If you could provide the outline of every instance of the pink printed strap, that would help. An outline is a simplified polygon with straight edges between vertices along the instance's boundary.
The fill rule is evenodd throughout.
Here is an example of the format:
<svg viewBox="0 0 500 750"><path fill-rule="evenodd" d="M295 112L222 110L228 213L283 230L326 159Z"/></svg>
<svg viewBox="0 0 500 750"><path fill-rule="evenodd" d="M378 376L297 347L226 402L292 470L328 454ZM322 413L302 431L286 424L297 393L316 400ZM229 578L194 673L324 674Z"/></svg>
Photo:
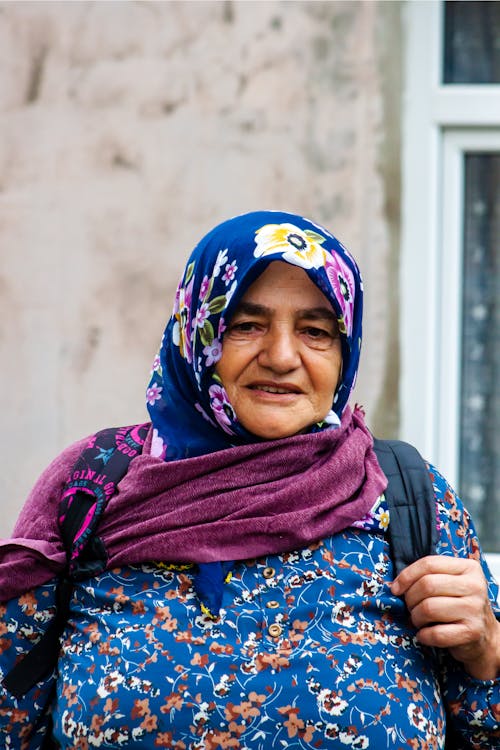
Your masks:
<svg viewBox="0 0 500 750"><path fill-rule="evenodd" d="M91 438L73 468L62 494L58 519L64 544L68 557L70 574L77 575L81 566L80 561L89 543L95 536L97 526L109 499L115 494L118 483L127 472L130 462L142 452L149 427L148 423L128 427L110 428L100 431ZM99 560L94 560L92 566L94 572L96 564L101 570L105 566L106 556L104 545L94 543L93 548L98 551Z"/></svg>

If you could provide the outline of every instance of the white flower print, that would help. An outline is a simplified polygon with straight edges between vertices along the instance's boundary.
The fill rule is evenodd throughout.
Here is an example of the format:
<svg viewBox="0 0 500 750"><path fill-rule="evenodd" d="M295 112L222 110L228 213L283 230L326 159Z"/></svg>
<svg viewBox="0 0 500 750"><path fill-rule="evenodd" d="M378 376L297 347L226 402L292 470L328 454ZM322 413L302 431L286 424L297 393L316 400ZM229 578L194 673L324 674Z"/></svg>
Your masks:
<svg viewBox="0 0 500 750"><path fill-rule="evenodd" d="M224 317L221 317L219 321L218 330L218 338L220 339L226 328Z"/></svg>
<svg viewBox="0 0 500 750"><path fill-rule="evenodd" d="M229 303L237 287L237 282L235 279L232 284L230 288L228 290L226 294L226 308Z"/></svg>
<svg viewBox="0 0 500 750"><path fill-rule="evenodd" d="M281 224L269 224L262 227L256 232L256 247L254 251L254 257L260 257L280 253L285 261L306 269L324 267L327 255L320 245L327 239L318 233L307 229L303 230L289 222Z"/></svg>
<svg viewBox="0 0 500 750"><path fill-rule="evenodd" d="M222 277L227 286L233 279L234 281L235 274L237 270L237 265L235 261L232 261L225 266L225 272Z"/></svg>
<svg viewBox="0 0 500 750"><path fill-rule="evenodd" d="M193 329L197 327L202 329L210 315L210 312L208 303L203 303L196 312L195 318L193 319L192 324Z"/></svg>
<svg viewBox="0 0 500 750"><path fill-rule="evenodd" d="M159 372L161 375L161 367L160 356L161 355L157 354L154 359L152 364L152 368L150 372L151 376L154 372Z"/></svg>
<svg viewBox="0 0 500 750"><path fill-rule="evenodd" d="M374 514L374 518L378 521L378 526L381 530L385 530L388 528L390 519L389 510L387 509L381 508Z"/></svg>
<svg viewBox="0 0 500 750"><path fill-rule="evenodd" d="M204 347L203 352L206 358L205 365L207 367L214 365L218 362L222 354L222 347L221 343L218 339L214 339L212 343Z"/></svg>
<svg viewBox="0 0 500 750"><path fill-rule="evenodd" d="M340 424L340 419L338 415L332 410L330 410L323 420L323 422L332 426L333 427L338 427Z"/></svg>
<svg viewBox="0 0 500 750"><path fill-rule="evenodd" d="M407 713L408 717L413 725L418 729L422 731L426 729L428 723L428 719L423 715L422 707L415 704L416 703L411 702L407 709Z"/></svg>
<svg viewBox="0 0 500 750"><path fill-rule="evenodd" d="M205 275L200 286L199 300L203 300L204 299L207 293L207 291L209 287L210 280L209 280L208 276Z"/></svg>
<svg viewBox="0 0 500 750"><path fill-rule="evenodd" d="M332 619L338 623L346 627L352 627L355 623L355 619L352 614L352 607L348 605L343 601L338 601L340 602L336 602L332 608Z"/></svg>
<svg viewBox="0 0 500 750"><path fill-rule="evenodd" d="M326 688L324 688L319 694L317 699L320 706L323 709L330 715L335 716L339 716L348 708L348 703L342 698L336 692Z"/></svg>
<svg viewBox="0 0 500 750"><path fill-rule="evenodd" d="M233 434L231 426L231 421L235 419L236 416L227 396L225 389L217 384L213 384L209 389L210 403L215 418L222 429L229 434Z"/></svg>
<svg viewBox="0 0 500 750"><path fill-rule="evenodd" d="M147 402L150 406L154 405L156 401L160 399L163 388L154 383L147 389L146 394Z"/></svg>
<svg viewBox="0 0 500 750"><path fill-rule="evenodd" d="M156 457L163 458L166 450L166 446L163 440L160 436L157 429L154 427L153 431L151 447L151 456Z"/></svg>
<svg viewBox="0 0 500 750"><path fill-rule="evenodd" d="M173 326L172 331L172 339L173 343L177 346L179 346L180 342L180 325L178 321L176 320Z"/></svg>
<svg viewBox="0 0 500 750"><path fill-rule="evenodd" d="M213 275L215 277L219 277L223 264L227 262L228 256L228 249L226 249L219 251L214 268Z"/></svg>

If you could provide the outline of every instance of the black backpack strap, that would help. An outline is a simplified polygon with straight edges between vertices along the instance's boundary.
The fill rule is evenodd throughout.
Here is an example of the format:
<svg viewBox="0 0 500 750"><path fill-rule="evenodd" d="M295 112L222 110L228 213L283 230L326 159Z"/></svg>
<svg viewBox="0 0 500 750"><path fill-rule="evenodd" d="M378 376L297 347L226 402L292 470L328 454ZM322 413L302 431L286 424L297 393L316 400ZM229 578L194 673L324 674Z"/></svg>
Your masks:
<svg viewBox="0 0 500 750"><path fill-rule="evenodd" d="M389 540L393 562L398 575L405 567L423 556L435 554L438 538L435 496L427 465L417 450L406 442L374 439L374 448L380 465L389 482L385 494L390 513L389 531Z"/></svg>
<svg viewBox="0 0 500 750"><path fill-rule="evenodd" d="M401 441L387 441L374 439L374 447L380 466L386 475L389 483L385 493L390 512L389 533L389 541L396 574L400 573L405 567L423 556L436 553L438 537L437 517L435 495L427 465L417 450L411 445ZM452 718L447 710L447 720L445 750L466 750L463 741L454 728Z"/></svg>
<svg viewBox="0 0 500 750"><path fill-rule="evenodd" d="M42 637L15 665L7 674L2 682L9 692L18 698L23 697L35 684L41 680L55 667L60 646L59 639L66 623L69 611L69 605L73 584L66 578L59 581L56 591L56 614Z"/></svg>
<svg viewBox="0 0 500 750"><path fill-rule="evenodd" d="M66 484L62 494L59 510L59 522L62 538L68 557L69 575L76 579L82 579L99 573L105 568L107 556L103 543L96 533L97 528L108 501L115 493L119 482L127 472L130 463L142 450L149 426L147 423L130 427L110 428L101 431L94 436L78 459Z"/></svg>
<svg viewBox="0 0 500 750"><path fill-rule="evenodd" d="M116 491L117 485L126 473L132 459L142 452L149 424L102 430L93 437L78 459L63 490L58 514L62 540L67 554L67 571L59 580L56 591L56 614L39 641L19 660L1 682L15 697L22 697L39 681L51 673L57 663L60 647L60 639L67 622L74 581L98 574L105 568L107 556L103 542L96 533L97 528L108 501Z"/></svg>

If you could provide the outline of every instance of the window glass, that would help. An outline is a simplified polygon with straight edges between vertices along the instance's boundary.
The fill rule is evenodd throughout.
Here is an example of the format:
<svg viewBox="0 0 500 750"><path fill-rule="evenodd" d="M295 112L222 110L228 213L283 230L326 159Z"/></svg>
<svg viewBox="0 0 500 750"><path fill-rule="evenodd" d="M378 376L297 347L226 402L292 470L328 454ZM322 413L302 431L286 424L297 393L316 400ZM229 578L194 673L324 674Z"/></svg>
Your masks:
<svg viewBox="0 0 500 750"><path fill-rule="evenodd" d="M493 0L484 2L480 0L451 0L444 3L444 59L443 82L447 84L485 84L500 83L500 2Z"/></svg>
<svg viewBox="0 0 500 750"><path fill-rule="evenodd" d="M500 153L470 153L465 156L464 256L463 261L463 307L460 468L460 493L475 519L484 550L500 552L500 267Z"/></svg>

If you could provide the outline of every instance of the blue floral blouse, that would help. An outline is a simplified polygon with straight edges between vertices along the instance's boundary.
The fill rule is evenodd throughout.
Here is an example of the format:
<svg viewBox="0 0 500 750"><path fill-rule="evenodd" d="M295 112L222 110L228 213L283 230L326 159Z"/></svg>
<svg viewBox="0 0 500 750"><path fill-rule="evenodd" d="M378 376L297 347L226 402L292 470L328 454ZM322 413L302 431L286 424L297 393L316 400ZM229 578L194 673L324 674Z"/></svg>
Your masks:
<svg viewBox="0 0 500 750"><path fill-rule="evenodd" d="M469 677L447 653L420 646L403 600L392 595L388 585L394 576L386 538L389 517L383 497L370 516L352 528L299 551L237 563L225 585L221 616L215 621L203 614L193 591L191 569L152 563L111 570L76 586L59 661L56 696L52 703L53 734L63 749L120 748L174 748L178 750L267 750L276 748L317 749L425 750L443 748L446 724L451 721L471 749L500 748L500 680L482 681ZM18 654L30 646L53 612L54 585L50 582L0 607L0 668L3 676ZM493 604L499 592L482 557L472 523L458 498L431 466L436 492L440 530L440 554L481 558ZM48 684L35 687L24 699L16 701L0 686L0 747L31 750L41 747L42 709L48 698Z"/></svg>

